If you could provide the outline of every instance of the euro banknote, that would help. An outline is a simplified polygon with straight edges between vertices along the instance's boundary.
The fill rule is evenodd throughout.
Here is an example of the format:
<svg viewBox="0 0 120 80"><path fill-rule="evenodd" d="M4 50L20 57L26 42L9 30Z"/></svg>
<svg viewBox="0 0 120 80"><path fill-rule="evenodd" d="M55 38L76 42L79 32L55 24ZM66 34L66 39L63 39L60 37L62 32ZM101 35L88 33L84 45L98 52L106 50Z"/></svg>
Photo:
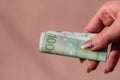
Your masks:
<svg viewBox="0 0 120 80"><path fill-rule="evenodd" d="M53 54L67 56L78 58L93 60L100 61L104 61L102 62L106 61L107 57L107 48L102 49L95 51L91 51L83 49L81 47L87 40L96 35L97 34L89 33L84 33L74 32L70 32L54 31L48 31L46 32L42 32L40 36L39 49L40 52L44 53Z"/></svg>

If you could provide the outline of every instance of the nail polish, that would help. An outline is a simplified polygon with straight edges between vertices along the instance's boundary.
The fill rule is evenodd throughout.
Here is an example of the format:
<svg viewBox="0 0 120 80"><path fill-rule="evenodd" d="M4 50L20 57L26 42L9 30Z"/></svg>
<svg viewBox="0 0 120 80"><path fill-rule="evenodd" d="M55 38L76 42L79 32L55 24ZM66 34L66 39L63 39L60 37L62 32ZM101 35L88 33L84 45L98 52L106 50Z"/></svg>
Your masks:
<svg viewBox="0 0 120 80"><path fill-rule="evenodd" d="M85 61L81 60L80 59L80 63L83 63Z"/></svg>
<svg viewBox="0 0 120 80"><path fill-rule="evenodd" d="M82 63L86 60L84 59L79 59L81 64Z"/></svg>
<svg viewBox="0 0 120 80"><path fill-rule="evenodd" d="M87 69L87 73L90 73L92 70L88 68Z"/></svg>
<svg viewBox="0 0 120 80"><path fill-rule="evenodd" d="M83 49L90 49L94 47L94 45L92 41L88 41L80 47Z"/></svg>
<svg viewBox="0 0 120 80"><path fill-rule="evenodd" d="M110 72L106 70L105 71L104 69L104 73L107 74Z"/></svg>

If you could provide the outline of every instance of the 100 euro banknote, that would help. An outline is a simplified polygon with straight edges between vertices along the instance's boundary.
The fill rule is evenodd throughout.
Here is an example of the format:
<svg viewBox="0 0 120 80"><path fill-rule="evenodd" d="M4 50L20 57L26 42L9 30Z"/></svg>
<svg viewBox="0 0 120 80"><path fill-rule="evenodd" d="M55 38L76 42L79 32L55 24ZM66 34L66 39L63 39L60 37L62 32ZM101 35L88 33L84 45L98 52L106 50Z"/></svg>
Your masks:
<svg viewBox="0 0 120 80"><path fill-rule="evenodd" d="M86 50L81 48L81 45L85 43L87 40L96 35L96 34L89 33L85 33L71 32L62 32L58 31L60 32L54 31L49 31L47 32L42 32L40 37L39 50L41 52L45 53L54 54L68 56L79 58L94 60L99 61L106 61L107 55L107 48L102 49L97 51L92 51Z"/></svg>

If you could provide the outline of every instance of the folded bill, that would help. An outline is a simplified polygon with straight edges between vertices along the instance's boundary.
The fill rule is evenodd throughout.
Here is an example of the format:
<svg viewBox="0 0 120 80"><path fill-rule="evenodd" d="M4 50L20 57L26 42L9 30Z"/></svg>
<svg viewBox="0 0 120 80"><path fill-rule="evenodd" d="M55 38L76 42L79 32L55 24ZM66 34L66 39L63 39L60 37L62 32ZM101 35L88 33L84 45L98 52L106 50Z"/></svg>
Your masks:
<svg viewBox="0 0 120 80"><path fill-rule="evenodd" d="M88 40L90 38L96 35L96 34L89 33L85 33L71 32L67 32L53 31L49 31L47 32L42 32L40 37L39 50L41 52L45 53L54 54L68 56L79 58L94 60L99 61L106 61L107 55L107 48L101 49L102 50L92 51L86 50L81 48L82 44Z"/></svg>

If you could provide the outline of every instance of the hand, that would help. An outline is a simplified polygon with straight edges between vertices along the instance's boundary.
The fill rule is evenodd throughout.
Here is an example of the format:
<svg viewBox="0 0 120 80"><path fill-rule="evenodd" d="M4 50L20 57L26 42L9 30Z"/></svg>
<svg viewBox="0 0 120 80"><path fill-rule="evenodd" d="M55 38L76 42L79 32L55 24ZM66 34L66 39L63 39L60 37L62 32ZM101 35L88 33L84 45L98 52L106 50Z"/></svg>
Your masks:
<svg viewBox="0 0 120 80"><path fill-rule="evenodd" d="M104 72L105 73L107 74L108 73L113 71L116 65L117 64L120 57L120 0L108 0L108 1L104 3L102 7L100 8L96 14L92 19L84 30L84 32L94 33L98 33L97 35L89 40L82 46L84 49L93 50L97 50L105 47L109 45L109 44L113 44L111 45L111 49L108 56L105 67ZM88 65L88 72L89 72L96 69L99 63L100 62L96 61L89 60Z"/></svg>

